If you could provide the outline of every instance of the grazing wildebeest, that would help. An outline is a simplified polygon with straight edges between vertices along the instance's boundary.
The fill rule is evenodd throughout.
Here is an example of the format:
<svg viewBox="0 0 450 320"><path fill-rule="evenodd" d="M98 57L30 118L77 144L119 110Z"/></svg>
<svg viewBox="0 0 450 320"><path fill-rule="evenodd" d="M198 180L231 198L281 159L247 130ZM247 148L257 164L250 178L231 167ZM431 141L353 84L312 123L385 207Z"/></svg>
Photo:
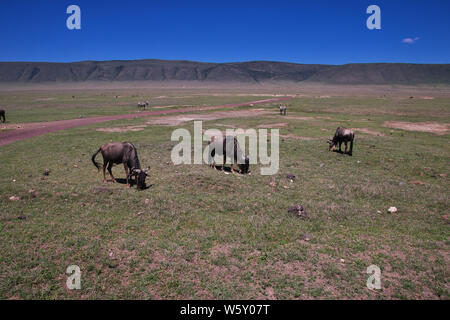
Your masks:
<svg viewBox="0 0 450 320"><path fill-rule="evenodd" d="M127 142L121 143L108 143L99 148L92 156L92 161L97 168L100 169L100 165L95 160L96 155L101 152L104 160L103 167L104 182L106 183L105 169L108 165L108 170L113 182L116 182L111 170L113 165L123 163L125 170L127 187L130 187L129 180L133 175L137 184L137 189L145 189L146 187L145 181L149 168L142 170L140 164L135 146L131 143Z"/></svg>
<svg viewBox="0 0 450 320"><path fill-rule="evenodd" d="M239 168L240 173L244 174L249 172L249 158L245 156L239 145L239 144L236 138L231 136L227 136L224 138L218 139L213 136L209 143L208 164L216 169L214 158L215 154L223 155L223 162L221 166L221 170L223 171L227 156L230 157L233 155L234 160L231 165L231 171L235 172L233 167L236 162Z"/></svg>
<svg viewBox="0 0 450 320"><path fill-rule="evenodd" d="M148 101L144 101L146 102L138 102L138 109L143 108L145 111L145 108L149 105Z"/></svg>
<svg viewBox="0 0 450 320"><path fill-rule="evenodd" d="M4 123L6 122L6 116L5 118L6 113L5 110L0 110L0 116L2 120L3 124Z"/></svg>
<svg viewBox="0 0 450 320"><path fill-rule="evenodd" d="M345 149L344 153L347 153L347 143L350 142L350 150L349 155L352 155L353 146L354 138L354 132L341 126L339 126L336 130L336 131L332 139L328 139L329 147L329 151L333 150L335 149L337 144L339 144L339 152L342 152L341 147L343 141L345 145Z"/></svg>
<svg viewBox="0 0 450 320"><path fill-rule="evenodd" d="M280 103L279 107L280 111L280 115L284 114L285 116L286 114L287 106L285 105L281 105Z"/></svg>

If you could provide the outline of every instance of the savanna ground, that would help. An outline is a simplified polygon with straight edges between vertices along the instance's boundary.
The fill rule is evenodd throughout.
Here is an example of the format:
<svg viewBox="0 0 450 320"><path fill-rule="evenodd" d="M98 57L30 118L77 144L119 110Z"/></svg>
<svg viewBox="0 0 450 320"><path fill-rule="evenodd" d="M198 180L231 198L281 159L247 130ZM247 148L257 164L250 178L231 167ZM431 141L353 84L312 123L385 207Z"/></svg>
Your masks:
<svg viewBox="0 0 450 320"><path fill-rule="evenodd" d="M221 110L203 112L209 120L203 122L203 128L278 128L280 132L280 170L273 176L261 176L259 164L251 166L251 175L226 174L202 165L172 165L170 154L175 143L169 139L174 128L185 128L193 132L193 122L155 121L168 115L115 121L54 132L0 147L0 299L358 299L449 299L449 158L450 88L374 87L248 87L216 88L110 88L8 89L0 92L0 108L6 109L8 125L21 123L136 112L136 101L149 100L151 109L191 106L207 106L264 99L283 94L296 95L288 103L287 116L279 116L276 106L271 104L243 107L211 116ZM114 167L113 171L119 183L103 184L101 175L91 163L90 156L103 144L112 141L131 141L137 146L142 167L150 165L149 188L143 191L125 188L123 166ZM327 151L326 141L339 125L355 129L356 136L353 157ZM81 290L67 290L65 268L74 264L81 267ZM381 268L382 290L368 290L366 268L373 264ZM309 214L307 219L298 218L286 210L297 203L303 205ZM227 118L226 113L246 111L238 117ZM386 211L391 205L398 208L397 214ZM293 182L286 178L287 173L297 176ZM431 128L431 133L416 130Z"/></svg>

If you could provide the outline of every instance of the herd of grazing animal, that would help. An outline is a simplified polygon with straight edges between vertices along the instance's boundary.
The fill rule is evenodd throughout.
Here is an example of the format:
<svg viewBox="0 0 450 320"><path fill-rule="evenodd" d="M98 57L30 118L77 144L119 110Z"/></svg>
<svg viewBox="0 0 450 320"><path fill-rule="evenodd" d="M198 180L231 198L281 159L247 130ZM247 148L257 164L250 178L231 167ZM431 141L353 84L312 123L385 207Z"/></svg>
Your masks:
<svg viewBox="0 0 450 320"><path fill-rule="evenodd" d="M126 175L126 184L128 188L133 177L138 190L146 189L146 185L145 180L148 175L147 173L150 168L142 169L138 158L136 146L129 142L121 143L108 143L100 147L92 156L92 162L99 170L101 165L94 160L97 154L101 152L103 159L103 174L104 182L107 182L106 177L106 167L114 183L116 181L112 173L112 166L115 164L123 164ZM208 144L209 150L208 155L209 165L217 170L214 160L215 155L223 155L223 162L220 169L223 171L227 156L235 155L231 167L231 171L243 174L249 173L249 158L245 156L236 138L231 136L227 136L220 139L212 137ZM353 151L354 133L352 130L339 126L336 131L332 139L328 139L329 147L328 151L334 151L338 145L341 154L342 152L341 146L343 142L345 146L345 153L351 156ZM279 104L280 115L286 115L287 106ZM6 114L5 110L0 110L0 118L3 123L6 122ZM148 101L138 103L138 108L144 108L149 105ZM234 169L234 164L238 164L239 172ZM348 151L348 143L350 143L350 148Z"/></svg>
<svg viewBox="0 0 450 320"><path fill-rule="evenodd" d="M98 170L100 170L100 164L95 161L97 154L101 152L103 159L103 174L104 182L107 182L106 177L106 167L114 183L116 181L112 173L112 166L115 164L123 164L125 170L127 187L129 187L133 176L138 190L146 189L146 185L145 180L148 175L147 173L150 168L142 169L139 161L136 147L130 142L115 143L108 143L100 147L92 156L92 161ZM230 171L245 174L249 173L249 158L245 155L240 146L236 137L228 136L218 138L213 135L208 144L208 165L217 170L216 164L214 160L215 155L223 156L223 161L220 167L223 172L227 157L233 156L233 160L231 166ZM337 128L332 139L328 139L329 146L328 150L332 151L338 146L342 154L341 146L343 142L345 145L345 149L344 153L347 153L348 147L348 143L350 143L350 149L348 153L351 157L353 150L354 132L341 126ZM287 106L279 105L280 113L286 115ZM239 169L238 171L233 168L236 163ZM148 104L139 102L138 106Z"/></svg>

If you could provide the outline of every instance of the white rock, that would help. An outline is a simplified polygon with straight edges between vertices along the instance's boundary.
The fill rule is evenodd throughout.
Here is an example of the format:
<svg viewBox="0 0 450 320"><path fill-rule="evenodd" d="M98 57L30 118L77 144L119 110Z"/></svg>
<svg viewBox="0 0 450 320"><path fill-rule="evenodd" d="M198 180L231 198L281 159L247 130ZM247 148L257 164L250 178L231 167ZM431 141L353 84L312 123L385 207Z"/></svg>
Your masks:
<svg viewBox="0 0 450 320"><path fill-rule="evenodd" d="M395 213L399 210L395 207L390 207L388 210L388 212L393 213Z"/></svg>

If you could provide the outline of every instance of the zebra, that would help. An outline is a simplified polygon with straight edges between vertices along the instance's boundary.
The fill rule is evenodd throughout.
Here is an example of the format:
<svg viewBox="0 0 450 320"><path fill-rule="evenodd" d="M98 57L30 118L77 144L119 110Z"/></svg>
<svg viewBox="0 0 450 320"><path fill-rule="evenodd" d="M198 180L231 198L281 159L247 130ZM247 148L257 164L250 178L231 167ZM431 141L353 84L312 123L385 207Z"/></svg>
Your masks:
<svg viewBox="0 0 450 320"><path fill-rule="evenodd" d="M143 102L138 102L137 107L138 105L138 109L142 108L142 109L146 110L145 109L149 104L149 102L147 101Z"/></svg>

